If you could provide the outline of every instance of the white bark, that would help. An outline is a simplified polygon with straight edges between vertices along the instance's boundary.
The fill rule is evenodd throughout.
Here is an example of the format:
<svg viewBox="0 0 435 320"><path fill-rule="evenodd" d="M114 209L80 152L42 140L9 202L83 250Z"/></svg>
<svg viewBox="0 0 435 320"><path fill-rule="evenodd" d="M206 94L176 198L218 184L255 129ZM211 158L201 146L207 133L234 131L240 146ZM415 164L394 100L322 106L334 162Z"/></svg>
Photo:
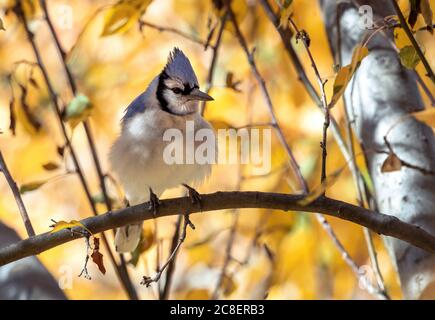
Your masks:
<svg viewBox="0 0 435 320"><path fill-rule="evenodd" d="M424 108L413 73L403 68L395 51L385 36L379 34L369 42L370 55L364 59L353 80L347 88L345 95L348 111L355 122L355 131L365 150L369 168L375 190L376 201L380 212L395 215L402 220L419 226L430 233L435 234L435 175L421 173L419 170L402 167L400 171L382 174L380 169L387 155L374 150L388 151L384 139L385 134L399 119L411 112ZM386 242L399 274L404 298L415 299L435 298L435 256L397 239L388 238ZM387 137L394 151L401 160L435 172L435 139L431 128L409 116L394 127ZM353 48L360 43L367 30L361 29L358 10L353 4L368 5L373 8L374 21L381 21L383 17L395 14L388 1L359 0L342 6L342 10L338 19L340 23L342 65L348 64L351 59ZM338 1L332 0L320 1L332 50L337 50L336 6ZM392 32L388 36L392 40Z"/></svg>

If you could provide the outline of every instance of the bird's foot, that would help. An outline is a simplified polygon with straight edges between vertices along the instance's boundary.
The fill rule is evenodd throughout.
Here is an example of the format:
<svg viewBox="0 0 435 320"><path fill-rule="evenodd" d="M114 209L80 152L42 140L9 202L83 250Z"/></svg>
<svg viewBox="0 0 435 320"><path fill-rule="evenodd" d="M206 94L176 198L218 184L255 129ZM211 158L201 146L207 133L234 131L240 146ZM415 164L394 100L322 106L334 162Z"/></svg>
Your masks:
<svg viewBox="0 0 435 320"><path fill-rule="evenodd" d="M160 201L156 194L153 192L152 188L149 188L150 198L149 202L150 202L149 210L151 210L154 217L154 219L157 215L157 212L158 208L160 205Z"/></svg>
<svg viewBox="0 0 435 320"><path fill-rule="evenodd" d="M201 195L193 188L186 184L182 184L187 190L189 196L192 202L192 204L198 204L201 209Z"/></svg>

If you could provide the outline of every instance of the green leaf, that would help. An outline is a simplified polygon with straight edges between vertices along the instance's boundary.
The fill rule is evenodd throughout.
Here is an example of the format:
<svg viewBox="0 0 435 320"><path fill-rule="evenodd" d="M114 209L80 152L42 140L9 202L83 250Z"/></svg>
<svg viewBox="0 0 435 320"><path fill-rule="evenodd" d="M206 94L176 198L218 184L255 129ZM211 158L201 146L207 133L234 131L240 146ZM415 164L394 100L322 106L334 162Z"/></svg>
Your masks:
<svg viewBox="0 0 435 320"><path fill-rule="evenodd" d="M104 204L105 202L104 195L101 193L97 194L96 194L92 196L92 199L93 203L98 204Z"/></svg>
<svg viewBox="0 0 435 320"><path fill-rule="evenodd" d="M70 102L67 106L64 112L63 117L63 121L69 121L73 128L79 123L84 120L88 117L90 113L91 105L90 101L88 97L82 94L77 94Z"/></svg>
<svg viewBox="0 0 435 320"><path fill-rule="evenodd" d="M47 182L45 181L35 181L37 182L33 182L21 185L20 190L19 190L21 194L23 194L27 192L33 191L39 188Z"/></svg>
<svg viewBox="0 0 435 320"><path fill-rule="evenodd" d="M409 69L413 69L417 66L420 61L420 59L415 49L411 44L400 49L399 55L402 65Z"/></svg>

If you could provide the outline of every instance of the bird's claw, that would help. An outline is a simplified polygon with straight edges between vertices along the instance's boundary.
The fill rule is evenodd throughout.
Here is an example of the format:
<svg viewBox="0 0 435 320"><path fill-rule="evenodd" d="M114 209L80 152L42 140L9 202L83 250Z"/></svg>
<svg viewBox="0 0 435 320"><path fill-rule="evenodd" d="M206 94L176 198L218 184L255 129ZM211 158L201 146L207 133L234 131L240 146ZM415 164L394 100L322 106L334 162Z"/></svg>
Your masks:
<svg viewBox="0 0 435 320"><path fill-rule="evenodd" d="M190 198L192 202L192 204L198 204L200 207L201 209L201 195L193 188L186 184L182 184L187 190L188 191L188 195Z"/></svg>
<svg viewBox="0 0 435 320"><path fill-rule="evenodd" d="M158 208L160 205L160 201L156 194L155 194L151 188L149 188L150 198L149 202L150 202L149 210L151 210L154 217L154 219L157 215L157 212Z"/></svg>

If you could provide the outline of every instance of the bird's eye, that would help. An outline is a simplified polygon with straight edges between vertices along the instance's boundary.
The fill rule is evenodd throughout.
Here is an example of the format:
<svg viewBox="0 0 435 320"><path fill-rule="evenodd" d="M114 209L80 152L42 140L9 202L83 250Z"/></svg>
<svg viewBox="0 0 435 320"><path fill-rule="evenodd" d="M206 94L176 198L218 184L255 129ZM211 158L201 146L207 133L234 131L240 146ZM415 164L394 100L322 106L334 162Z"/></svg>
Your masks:
<svg viewBox="0 0 435 320"><path fill-rule="evenodd" d="M179 88L172 88L171 90L176 94L179 94L183 91Z"/></svg>

